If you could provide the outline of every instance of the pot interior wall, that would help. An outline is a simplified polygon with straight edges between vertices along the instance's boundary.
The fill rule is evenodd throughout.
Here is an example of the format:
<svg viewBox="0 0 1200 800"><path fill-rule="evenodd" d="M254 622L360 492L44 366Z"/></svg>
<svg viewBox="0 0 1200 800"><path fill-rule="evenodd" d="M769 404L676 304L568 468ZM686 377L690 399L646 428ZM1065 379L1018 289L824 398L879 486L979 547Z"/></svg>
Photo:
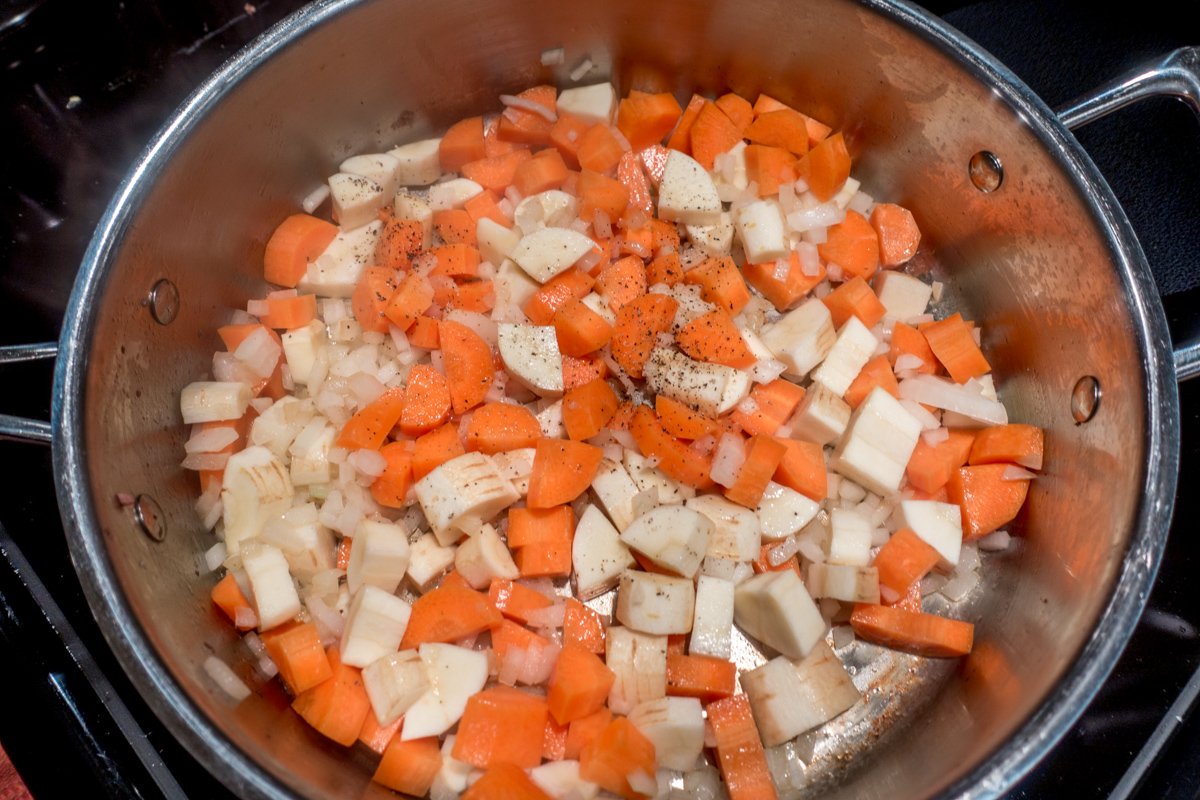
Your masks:
<svg viewBox="0 0 1200 800"><path fill-rule="evenodd" d="M846 132L865 191L912 208L926 237L919 263L947 282L948 302L982 323L1000 391L1014 418L1047 428L1047 465L1014 532L1022 534L1013 550L986 560L986 587L967 613L978 622L976 651L962 662L919 667L914 659L896 661L893 676L916 669L924 677L923 702L894 705L887 682L871 689L871 701L890 721L847 737L843 750L871 750L846 771L832 754L811 771L836 797L917 797L932 794L983 760L1036 709L1085 643L1110 595L1140 496L1145 435L1144 380L1128 304L1109 249L1070 177L1007 103L938 49L871 9L847 1L706 3L663 0L651 12L634 0L596 4L447 0L434 6L378 0L350 8L292 43L233 87L188 134L134 212L107 279L88 369L86 442L100 525L127 603L172 675L219 729L284 784L305 795L358 797L366 791L370 769L347 767L347 755L298 724L281 692L271 687L235 709L215 690L200 665L213 652L251 675L243 646L212 608L196 556L214 542L195 520L195 477L176 468L187 433L177 411L180 387L209 373L216 327L261 290L261 255L271 228L349 154L375 151L434 132L461 116L496 108L496 96L540 82L566 82L566 73L586 56L597 64L587 83L611 75L622 92L632 88L692 92L770 93ZM111 499L119 492L148 493L161 503L169 527L165 542L152 543ZM161 276L176 282L182 298L180 316L165 328L152 321L142 298ZM1105 396L1097 418L1077 427L1068 408L1072 386L1085 373L1099 377ZM985 148L1001 157L1006 173L1000 190L984 195L968 180L968 159ZM565 46L565 66L540 67L541 50Z"/></svg>

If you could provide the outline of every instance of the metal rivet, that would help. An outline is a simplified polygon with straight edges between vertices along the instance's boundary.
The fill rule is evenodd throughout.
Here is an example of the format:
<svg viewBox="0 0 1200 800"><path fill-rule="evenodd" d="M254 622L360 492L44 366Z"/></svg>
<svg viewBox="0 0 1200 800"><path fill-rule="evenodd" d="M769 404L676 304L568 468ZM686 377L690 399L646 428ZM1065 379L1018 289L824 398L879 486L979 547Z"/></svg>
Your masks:
<svg viewBox="0 0 1200 800"><path fill-rule="evenodd" d="M156 282L149 293L146 303L154 320L162 325L168 325L176 318L180 307L180 296L177 288L171 280L163 278Z"/></svg>
<svg viewBox="0 0 1200 800"><path fill-rule="evenodd" d="M998 189L1002 185L1004 174L1003 167L998 156L989 151L980 151L972 156L969 163L969 175L972 182L977 189L985 193L990 193Z"/></svg>
<svg viewBox="0 0 1200 800"><path fill-rule="evenodd" d="M141 494L136 497L133 507L135 520L144 534L153 540L160 542L164 540L166 535L166 519L158 503L150 495Z"/></svg>
<svg viewBox="0 0 1200 800"><path fill-rule="evenodd" d="M1085 423L1094 417L1100 405L1102 394L1100 383L1096 377L1088 375L1079 379L1075 385L1071 397L1071 413L1077 424Z"/></svg>

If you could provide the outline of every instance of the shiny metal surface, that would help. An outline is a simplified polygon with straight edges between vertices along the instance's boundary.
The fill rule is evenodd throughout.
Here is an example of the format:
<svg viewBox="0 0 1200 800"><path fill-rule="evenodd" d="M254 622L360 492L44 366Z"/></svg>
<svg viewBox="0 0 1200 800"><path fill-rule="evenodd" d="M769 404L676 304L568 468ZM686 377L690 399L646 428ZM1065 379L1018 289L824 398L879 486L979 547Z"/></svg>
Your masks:
<svg viewBox="0 0 1200 800"><path fill-rule="evenodd" d="M1146 98L1165 95L1180 98L1200 116L1200 47L1188 47L1174 51L1160 60L1132 73L1109 82L1057 111L1063 124L1072 129L1085 125L1119 109Z"/></svg>
<svg viewBox="0 0 1200 800"><path fill-rule="evenodd" d="M142 155L107 211L87 252L63 330L53 412L58 495L74 561L102 629L134 682L170 728L215 774L244 796L370 797L389 793L369 784L367 760L328 743L299 722L273 685L233 708L204 676L200 663L215 653L248 677L251 668L238 638L213 612L195 557L213 542L194 519L192 479L176 468L186 432L178 416L178 389L207 372L218 326L262 288L258 270L267 234L345 156L418 138L466 114L494 108L496 96L542 81L560 82L586 56L597 65L585 83L612 76L620 89L765 91L845 131L866 190L912 208L926 236L917 266L947 280L948 302L982 322L999 389L1013 416L1047 429L1047 464L1018 523L1019 546L986 559L984 586L957 611L977 622L977 650L959 662L896 657L857 642L842 655L858 671L868 702L796 753L808 788L834 798L996 797L1035 762L1080 713L1122 650L1152 584L1170 516L1178 457L1178 404L1164 318L1145 261L1120 208L1084 153L1045 105L996 62L946 26L899 2L753 0L735 5L664 0L650 19L635 0L598 5L450 0L435 10L403 0L342 0L310 5L237 56L198 90ZM111 501L117 493L154 495L171 532L161 543L142 535L130 510ZM145 288L168 276L186 299L173 325L162 327L143 308ZM1094 374L1104 386L1104 403L1090 423L1077 426L1066 401L1079 375ZM984 149L1004 163L1004 182L986 195L971 185L965 165ZM538 63L543 48L564 46L567 62L556 70Z"/></svg>
<svg viewBox="0 0 1200 800"><path fill-rule="evenodd" d="M58 350L58 342L50 342L25 345L17 345L0 347L0 365L47 359L56 357Z"/></svg>
<svg viewBox="0 0 1200 800"><path fill-rule="evenodd" d="M51 424L45 421L29 419L0 413L0 439L25 441L42 444L50 444L52 440ZM55 342L45 343L0 347L0 365L19 363L47 359L56 357L59 345Z"/></svg>

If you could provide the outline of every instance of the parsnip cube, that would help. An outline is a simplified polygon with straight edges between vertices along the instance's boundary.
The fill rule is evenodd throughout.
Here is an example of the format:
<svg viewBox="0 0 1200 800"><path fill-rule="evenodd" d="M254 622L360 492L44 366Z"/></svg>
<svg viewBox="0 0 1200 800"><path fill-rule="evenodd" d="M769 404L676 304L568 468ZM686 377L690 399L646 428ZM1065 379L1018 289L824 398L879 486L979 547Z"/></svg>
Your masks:
<svg viewBox="0 0 1200 800"><path fill-rule="evenodd" d="M523 198L514 210L513 218L518 236L530 234L537 230L547 227L568 228L572 221L577 218L577 204L575 196L559 190L552 189Z"/></svg>
<svg viewBox="0 0 1200 800"><path fill-rule="evenodd" d="M469 200L483 192L483 188L478 183L466 178L453 178L453 179L432 185L428 191L429 204L434 211L455 209L460 208Z"/></svg>
<svg viewBox="0 0 1200 800"><path fill-rule="evenodd" d="M736 217L737 231L748 261L755 264L774 261L789 256L789 242L783 214L778 202L770 199L762 199L743 206L738 212Z"/></svg>
<svg viewBox="0 0 1200 800"><path fill-rule="evenodd" d="M714 523L698 509L672 505L653 508L633 521L620 536L621 542L641 553L652 562L675 573L689 578L695 575L706 553L710 548L710 539L714 534Z"/></svg>
<svg viewBox="0 0 1200 800"><path fill-rule="evenodd" d="M295 494L288 473L281 460L265 447L251 446L231 455L226 463L221 490L222 516L226 549L229 555L237 555L242 544L260 535L267 522L283 514L291 508Z"/></svg>
<svg viewBox="0 0 1200 800"><path fill-rule="evenodd" d="M535 448L530 447L497 453L492 456L493 461L501 475L512 482L519 495L523 497L528 493L529 483L535 455Z"/></svg>
<svg viewBox="0 0 1200 800"><path fill-rule="evenodd" d="M600 122L610 123L616 107L616 92L611 83L605 82L591 85L566 89L561 92L557 99L557 107L559 114L570 114L592 124Z"/></svg>
<svg viewBox="0 0 1200 800"><path fill-rule="evenodd" d="M535 415L543 436L547 438L567 438L563 422L562 401L559 399L548 405Z"/></svg>
<svg viewBox="0 0 1200 800"><path fill-rule="evenodd" d="M384 656L397 651L411 614L411 606L402 599L373 585L364 585L354 596L347 614L340 646L342 663L362 668Z"/></svg>
<svg viewBox="0 0 1200 800"><path fill-rule="evenodd" d="M644 376L648 386L655 394L664 394L708 416L717 416L732 408L749 393L750 383L745 373L727 366L694 360L682 353L666 347L655 347L644 368Z"/></svg>
<svg viewBox="0 0 1200 800"><path fill-rule="evenodd" d="M568 269L597 245L590 238L570 228L542 228L524 236L509 256L535 280L543 284Z"/></svg>
<svg viewBox="0 0 1200 800"><path fill-rule="evenodd" d="M603 458L592 483L591 488L600 505L618 530L625 531L635 519L633 500L640 490L624 466L608 458Z"/></svg>
<svg viewBox="0 0 1200 800"><path fill-rule="evenodd" d="M488 658L485 652L472 650L448 644L426 643L419 646L420 657L424 663L430 687L407 711L401 734L402 741L439 735L450 729L462 716L469 698L483 688L488 679Z"/></svg>
<svg viewBox="0 0 1200 800"><path fill-rule="evenodd" d="M521 576L508 549L492 525L484 525L478 534L470 537L458 546L455 558L455 570L476 590L486 589L494 579L514 580Z"/></svg>
<svg viewBox="0 0 1200 800"><path fill-rule="evenodd" d="M298 385L307 385L318 353L328 345L328 337L325 324L319 320L314 320L300 328L285 332L281 335L283 351L293 382Z"/></svg>
<svg viewBox="0 0 1200 800"><path fill-rule="evenodd" d="M874 493L885 496L897 490L903 477L905 469L922 430L921 423L905 410L897 400L880 387L876 387L854 413L845 434L834 453L832 465L837 472L853 480Z"/></svg>
<svg viewBox="0 0 1200 800"><path fill-rule="evenodd" d="M510 481L500 476L494 463L486 454L471 452L445 462L417 482L414 489L425 516L441 544L445 545L454 543L465 529L480 522L488 522L520 497Z"/></svg>
<svg viewBox="0 0 1200 800"><path fill-rule="evenodd" d="M301 611L301 604L284 555L278 548L252 540L244 543L240 550L244 570L249 582L260 631L268 630L295 617Z"/></svg>
<svg viewBox="0 0 1200 800"><path fill-rule="evenodd" d="M836 336L830 312L822 301L812 297L771 325L764 327L761 338L777 359L786 365L786 374L798 378L803 377L824 360L834 344Z"/></svg>
<svg viewBox="0 0 1200 800"><path fill-rule="evenodd" d="M421 224L422 234L421 246L426 249L432 246L432 222L433 210L428 201L424 198L405 191L398 191L395 195L393 203L394 212L396 219L414 221Z"/></svg>
<svg viewBox="0 0 1200 800"><path fill-rule="evenodd" d="M426 533L411 544L407 574L416 586L424 592L434 581L454 564L456 548L440 545L434 535Z"/></svg>
<svg viewBox="0 0 1200 800"><path fill-rule="evenodd" d="M710 176L701 165L689 156L676 150L671 150L666 162L658 193L658 209L660 218L692 225L711 225L719 222L722 206L715 184Z"/></svg>
<svg viewBox="0 0 1200 800"><path fill-rule="evenodd" d="M704 745L704 718L700 700L688 697L665 697L638 704L629 715L629 721L648 739L654 744L656 759L659 765L671 770L690 771L695 767Z"/></svg>
<svg viewBox="0 0 1200 800"><path fill-rule="evenodd" d="M867 566L870 562L871 534L871 525L869 519L855 511L844 509L834 509L830 515L830 525L831 535L829 549L829 563L856 566Z"/></svg>
<svg viewBox="0 0 1200 800"><path fill-rule="evenodd" d="M617 600L616 617L622 624L634 630L650 634L680 634L690 632L694 613L695 591L691 580L635 570L627 570L621 575Z"/></svg>
<svg viewBox="0 0 1200 800"><path fill-rule="evenodd" d="M362 176L373 181L382 188L383 204L393 199L398 187L397 173L400 165L396 157L388 153L376 153L374 154L364 154L351 157L342 162L338 169L340 173Z"/></svg>
<svg viewBox="0 0 1200 800"><path fill-rule="evenodd" d="M582 514L577 525L572 545L573 578L575 585L575 594L581 600L587 600L604 593L615 585L624 571L636 562L612 525L602 512L594 506L588 505Z"/></svg>
<svg viewBox="0 0 1200 800"><path fill-rule="evenodd" d="M440 138L432 138L409 143L393 148L388 154L397 159L397 182L404 186L426 186L437 180L442 174L439 155Z"/></svg>
<svg viewBox="0 0 1200 800"><path fill-rule="evenodd" d="M395 592L408 569L410 554L408 533L402 525L376 520L364 519L356 526L347 569L347 585L350 592L355 594L363 584L375 586L390 594Z"/></svg>
<svg viewBox="0 0 1200 800"><path fill-rule="evenodd" d="M295 486L306 486L328 483L332 480L332 469L328 459L329 453L338 432L324 417L316 417L297 436L289 448L290 460L290 479Z"/></svg>
<svg viewBox="0 0 1200 800"><path fill-rule="evenodd" d="M336 561L333 533L319 522L317 509L311 502L290 509L280 517L267 522L261 536L262 540L280 549L288 563L290 573L297 578L305 578L317 572L334 568Z"/></svg>
<svg viewBox="0 0 1200 800"><path fill-rule="evenodd" d="M768 746L778 745L836 717L857 703L860 695L839 659L826 642L820 640L804 660L795 662L781 656L741 676L742 686L749 699L763 742Z"/></svg>
<svg viewBox="0 0 1200 800"><path fill-rule="evenodd" d="M851 409L846 402L823 386L814 383L809 388L790 423L795 438L813 442L824 446L836 440L843 435L851 417Z"/></svg>
<svg viewBox="0 0 1200 800"><path fill-rule="evenodd" d="M732 581L701 574L697 581L695 592L695 608L688 653L706 655L729 660L731 653L731 632L733 621L735 588Z"/></svg>
<svg viewBox="0 0 1200 800"><path fill-rule="evenodd" d="M476 233L478 245L482 259L494 265L503 265L506 261L519 272L528 284L532 284L535 292L538 284L530 279L509 257L520 241L521 235L516 229L503 226L488 217L481 217L476 224Z"/></svg>
<svg viewBox="0 0 1200 800"><path fill-rule="evenodd" d="M511 376L528 389L543 397L560 397L563 391L562 357L558 345L554 326L540 326L520 324L500 323L498 327L498 351Z"/></svg>
<svg viewBox="0 0 1200 800"><path fill-rule="evenodd" d="M729 558L741 561L753 561L758 557L761 540L761 527L755 512L732 502L719 495L705 494L688 500L685 505L688 509L701 513L713 523L713 531L704 555Z"/></svg>
<svg viewBox="0 0 1200 800"><path fill-rule="evenodd" d="M608 706L615 713L628 715L638 704L666 696L667 637L640 633L625 627L613 626L606 631L606 665L615 673L615 680L609 694Z"/></svg>
<svg viewBox="0 0 1200 800"><path fill-rule="evenodd" d="M727 212L722 212L717 223L709 225L685 225L685 232L689 241L698 249L711 257L720 257L730 255L734 241L735 233L735 228L732 215Z"/></svg>
<svg viewBox="0 0 1200 800"><path fill-rule="evenodd" d="M922 539L936 550L941 557L938 567L947 570L958 564L962 544L963 534L960 508L956 505L934 501L907 500L901 502L895 513L899 527L908 527Z"/></svg>
<svg viewBox="0 0 1200 800"><path fill-rule="evenodd" d="M894 320L905 321L925 313L932 294L932 286L913 276L894 270L887 269L879 272L874 280L874 287L880 301L886 310L886 315Z"/></svg>
<svg viewBox="0 0 1200 800"><path fill-rule="evenodd" d="M416 700L428 690L429 686L424 664L416 650L404 650L383 656L365 667L362 672L363 684L377 719L383 725L388 725L400 718Z"/></svg>
<svg viewBox="0 0 1200 800"><path fill-rule="evenodd" d="M238 382L197 381L186 385L181 394L181 412L184 424L192 424L208 422L238 420L244 415L252 396L249 384Z"/></svg>
<svg viewBox="0 0 1200 800"><path fill-rule="evenodd" d="M334 220L345 230L355 229L372 221L389 197L385 195L383 187L375 181L361 175L338 173L329 178L333 215Z"/></svg>
<svg viewBox="0 0 1200 800"><path fill-rule="evenodd" d="M851 316L843 325L825 359L812 375L814 383L824 386L833 394L839 397L843 396L851 384L873 354L879 342L874 335L857 317Z"/></svg>
<svg viewBox="0 0 1200 800"><path fill-rule="evenodd" d="M828 598L851 603L861 603L878 604L880 600L878 570L874 567L867 567L828 563L813 563L809 567L806 585L813 598Z"/></svg>
<svg viewBox="0 0 1200 800"><path fill-rule="evenodd" d="M328 298L351 298L367 265L373 258L383 223L377 219L357 228L341 230L334 239L316 259L308 264L306 271L297 288L301 292Z"/></svg>
<svg viewBox="0 0 1200 800"><path fill-rule="evenodd" d="M657 467L651 466L649 461L642 455L627 448L623 454L623 465L635 485L638 492L650 491L654 493L659 505L673 505L682 503L696 494L694 488L679 483L672 479Z"/></svg>
<svg viewBox="0 0 1200 800"><path fill-rule="evenodd" d="M599 792L599 786L583 779L579 774L580 764L578 760L550 761L530 770L530 779L555 800L594 800Z"/></svg>
<svg viewBox="0 0 1200 800"><path fill-rule="evenodd" d="M764 541L773 541L785 538L801 530L815 517L820 508L820 504L789 488L772 481L768 483L756 512L759 521L761 536Z"/></svg>
<svg viewBox="0 0 1200 800"><path fill-rule="evenodd" d="M735 621L745 632L784 655L793 658L803 658L825 634L826 623L798 575L792 570L764 572L743 582L735 590Z"/></svg>

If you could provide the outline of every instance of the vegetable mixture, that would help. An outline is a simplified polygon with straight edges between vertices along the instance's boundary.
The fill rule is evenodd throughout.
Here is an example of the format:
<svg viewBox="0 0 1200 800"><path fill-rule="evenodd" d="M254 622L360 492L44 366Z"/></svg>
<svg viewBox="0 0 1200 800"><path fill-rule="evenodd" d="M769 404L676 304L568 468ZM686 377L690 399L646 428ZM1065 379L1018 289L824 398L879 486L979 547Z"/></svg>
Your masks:
<svg viewBox="0 0 1200 800"><path fill-rule="evenodd" d="M1002 549L1042 460L1042 431L1009 421L995 394L978 327L958 314L935 320L929 304L941 287L905 271L921 241L912 213L862 192L842 133L770 97L693 97L684 109L671 94L617 93L606 83L562 90L542 85L500 100L503 112L459 121L439 137L351 158L270 235L263 277L277 287L222 328L211 379L184 388L181 414L192 429L183 466L199 472L198 514L220 540L205 556L210 570L225 570L211 597L246 640L260 679L279 676L300 716L324 737L381 754L374 780L401 793L439 798L658 797L722 786L734 800L795 793L770 753L855 706L861 694L837 655L852 638L924 657L959 657L972 651L973 623L923 611L923 595L962 599L978 581L979 550ZM230 666L214 658L205 665L214 681L239 700L251 691ZM763 657L739 675L730 650L747 637Z"/></svg>

